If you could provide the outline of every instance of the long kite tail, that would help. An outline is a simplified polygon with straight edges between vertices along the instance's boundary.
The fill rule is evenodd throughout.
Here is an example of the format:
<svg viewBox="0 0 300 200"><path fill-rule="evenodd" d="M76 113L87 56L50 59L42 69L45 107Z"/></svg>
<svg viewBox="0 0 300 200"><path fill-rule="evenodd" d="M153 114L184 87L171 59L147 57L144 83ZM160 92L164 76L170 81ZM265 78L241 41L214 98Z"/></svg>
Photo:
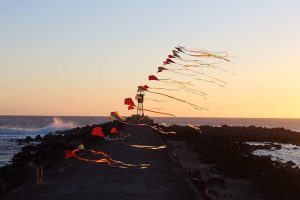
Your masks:
<svg viewBox="0 0 300 200"><path fill-rule="evenodd" d="M228 54L228 52L224 51L218 51L220 52L214 51L210 51L202 49L194 48L190 48L178 46L178 47L186 50L187 51L195 53L206 53L221 54Z"/></svg>
<svg viewBox="0 0 300 200"><path fill-rule="evenodd" d="M168 102L168 100L164 100L166 99L162 100L155 99L149 98L143 98L151 101L162 103L164 102Z"/></svg>
<svg viewBox="0 0 300 200"><path fill-rule="evenodd" d="M232 62L227 58L227 55L220 55L209 53L193 54L185 53L187 54L194 57L207 58L212 57L218 59L224 60L228 62Z"/></svg>
<svg viewBox="0 0 300 200"><path fill-rule="evenodd" d="M218 82L222 82L223 84L227 84L226 82L211 76L207 75L203 72L199 72L191 69L184 68L180 68L178 69L166 69L165 71L188 77L192 77L193 79L202 81L216 84L220 86L220 87L224 87L224 86L216 82L217 80ZM196 73L197 74L208 77L209 78L216 80L216 81L215 81L204 79L196 77ZM179 72L177 71L188 71L193 73L195 74L190 74Z"/></svg>
<svg viewBox="0 0 300 200"><path fill-rule="evenodd" d="M193 94L198 95L205 99L206 101L207 98L208 97L204 96L208 94L201 92L203 93L200 93L189 88L182 88L182 90L184 90Z"/></svg>
<svg viewBox="0 0 300 200"><path fill-rule="evenodd" d="M208 94L201 91L197 90L184 86L181 86L175 89L165 88L149 88L152 90L158 90L173 91L180 92L182 90L198 95L204 98L205 99L207 99L205 95L206 95Z"/></svg>
<svg viewBox="0 0 300 200"><path fill-rule="evenodd" d="M190 82L183 82L167 78L163 79L160 79L153 75L149 75L148 79L151 80L160 81L164 83L174 85L178 87L181 87L177 89L182 89L190 92L191 91L195 91L192 93L199 95L204 96L202 95L206 95L207 94L203 92L199 90L198 90L188 87L189 86L195 86Z"/></svg>
<svg viewBox="0 0 300 200"><path fill-rule="evenodd" d="M216 81L220 82L224 84L228 84L226 82L222 80L212 76L208 75L207 74L203 72L199 72L191 69L187 69L185 70L190 71L197 74L210 78ZM204 79L200 79L196 78L198 80L202 80Z"/></svg>
<svg viewBox="0 0 300 200"><path fill-rule="evenodd" d="M151 89L156 90L160 90L173 91L180 91L180 88L152 88L151 86Z"/></svg>
<svg viewBox="0 0 300 200"><path fill-rule="evenodd" d="M159 81L165 82L172 83L180 85L182 85L195 86L190 82L186 82L178 81L171 79L167 78L169 79L159 79Z"/></svg>
<svg viewBox="0 0 300 200"><path fill-rule="evenodd" d="M161 81L164 83L178 86L178 91L182 90L198 95L204 98L205 99L207 99L205 95L208 95L204 92L196 89L191 88L181 84L179 84L175 82L166 82L163 80Z"/></svg>
<svg viewBox="0 0 300 200"><path fill-rule="evenodd" d="M154 110L164 110L164 108L156 107L152 107L147 109Z"/></svg>
<svg viewBox="0 0 300 200"><path fill-rule="evenodd" d="M188 48L184 47L176 47L176 48L178 51L190 56L197 57L211 57L227 61L228 62L232 62L228 59L228 55L227 52L220 52L222 53L217 52L213 52L202 50L192 50Z"/></svg>
<svg viewBox="0 0 300 200"><path fill-rule="evenodd" d="M174 66L178 67L180 66L176 66L176 65L180 65L186 68L210 68L219 70L224 72L227 73L234 75L236 75L233 72L222 68L216 65L219 63L207 64L208 63L202 64L201 64L196 61L193 62L197 62L199 64L187 64L175 63L177 64L175 65L171 65Z"/></svg>
<svg viewBox="0 0 300 200"><path fill-rule="evenodd" d="M193 74L189 74L180 72L177 71L180 70L186 70L184 69L168 69L167 71L180 75L190 77L195 76Z"/></svg>
<svg viewBox="0 0 300 200"><path fill-rule="evenodd" d="M151 93L164 96L178 101L185 103L191 106L195 109L200 110L207 110L209 109L205 108L199 106L186 101L172 96L165 94L157 92L150 91L148 90L149 93Z"/></svg>
<svg viewBox="0 0 300 200"><path fill-rule="evenodd" d="M155 111L147 109L142 109L145 111L146 111L159 114L165 115L169 116L176 117L175 115L167 113Z"/></svg>
<svg viewBox="0 0 300 200"><path fill-rule="evenodd" d="M187 67L191 67L195 66L200 67L209 67L220 64L224 62L223 60L218 62L209 63L202 61L204 60L198 59L190 59L184 58L186 59L180 58L176 58L176 57L174 58L178 60L178 61L182 61L181 63L174 61L174 63L169 63L171 64L175 64Z"/></svg>
<svg viewBox="0 0 300 200"><path fill-rule="evenodd" d="M174 64L171 66L179 67L181 66L187 68L211 68L219 70L224 72L229 73L233 75L236 75L233 72L222 68L216 65L223 62L213 63L206 63L200 60L188 60L180 58L174 57L177 59L186 62L195 62L193 63L181 63L174 61L170 59L166 59L170 61L165 63L166 64ZM197 55L186 54L192 56L197 56ZM199 58L200 56L205 57L204 55L198 55ZM220 57L218 57L218 59L223 59ZM225 60L229 62L231 61L229 60ZM210 56L205 56L208 57L212 57Z"/></svg>

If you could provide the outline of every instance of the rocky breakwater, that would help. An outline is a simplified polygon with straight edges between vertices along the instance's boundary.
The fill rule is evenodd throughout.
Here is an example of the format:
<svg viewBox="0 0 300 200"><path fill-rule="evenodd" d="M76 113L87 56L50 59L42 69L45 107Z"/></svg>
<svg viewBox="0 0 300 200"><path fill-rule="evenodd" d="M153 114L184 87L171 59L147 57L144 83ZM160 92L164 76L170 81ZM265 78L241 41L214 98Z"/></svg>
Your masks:
<svg viewBox="0 0 300 200"><path fill-rule="evenodd" d="M169 140L184 140L190 145L192 150L197 153L201 161L209 165L221 174L232 179L245 179L250 181L257 188L263 199L290 199L300 199L300 194L298 190L300 187L300 172L299 168L293 166L293 162L281 163L273 160L268 156L258 156L251 153L259 147L247 144L244 142L274 142L283 143L300 144L300 133L295 132L281 128L274 128L270 129L266 128L250 126L251 127L236 127L224 126L220 127L202 126L195 128L184 126L173 125L168 127L160 126L161 129L167 132L176 132L176 134L162 135ZM222 182L223 187L226 187L226 183L220 179L203 179L203 173L201 170L197 172L191 172L190 174L194 180L198 180L200 188L208 189L208 195L210 188L205 186L215 184L210 181L214 181ZM262 148L270 148L279 149L281 145L276 145L268 144ZM219 199L226 199L224 197ZM243 199L247 199L245 196Z"/></svg>
<svg viewBox="0 0 300 200"><path fill-rule="evenodd" d="M47 178L61 170L66 164L65 154L64 150L73 150L81 144L88 147L90 145L96 142L100 143L104 140L100 138L94 138L90 135L91 131L96 125L77 128L65 131L59 131L45 135L44 137L38 137L34 139L28 137L23 140L15 141L21 144L28 143L28 145L24 146L21 151L14 156L11 164L0 168L0 196L1 196L15 188L25 184L36 183L37 170L31 166L34 165L42 166L43 170L44 178ZM112 123L106 123L101 125L105 133L108 133L112 127Z"/></svg>

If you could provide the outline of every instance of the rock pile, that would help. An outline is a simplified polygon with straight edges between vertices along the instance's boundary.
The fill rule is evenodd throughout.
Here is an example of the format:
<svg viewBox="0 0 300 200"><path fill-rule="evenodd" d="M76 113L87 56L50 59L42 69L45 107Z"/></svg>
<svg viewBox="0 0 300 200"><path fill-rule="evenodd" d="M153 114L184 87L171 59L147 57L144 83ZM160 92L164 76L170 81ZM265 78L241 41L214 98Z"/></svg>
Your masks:
<svg viewBox="0 0 300 200"><path fill-rule="evenodd" d="M207 163L213 164L217 170L229 177L247 179L253 182L268 199L296 199L300 199L300 194L298 190L300 187L300 172L299 168L293 168L294 162L281 163L273 160L269 157L252 155L252 151L256 148L244 142L274 142L300 144L300 134L292 131L281 128L270 129L252 126L248 127L236 127L224 126L220 127L204 126L200 126L198 130L188 126L173 125L168 127L160 126L164 131L173 131L177 134L162 135L169 139L186 141L192 145L193 150L197 152L202 160ZM281 145L269 144L263 147L280 149ZM200 179L195 175L194 179Z"/></svg>
<svg viewBox="0 0 300 200"><path fill-rule="evenodd" d="M65 160L65 155L64 150L69 150L75 149L78 145L83 144L86 146L96 142L100 143L104 140L100 138L94 138L90 135L91 131L96 125L79 128L75 128L70 130L60 131L53 133L48 134L43 137L37 136L35 139L28 137L22 140L18 140L17 142L22 143L29 143L29 145L22 147L22 150L14 156L12 160L12 164L0 168L0 196L13 189L25 183L34 183L36 179L36 169L32 168L30 164L34 164L41 165L46 172L49 170L57 170L64 164ZM105 134L109 133L113 124L111 122L96 126L101 126ZM36 142L33 145L32 142Z"/></svg>

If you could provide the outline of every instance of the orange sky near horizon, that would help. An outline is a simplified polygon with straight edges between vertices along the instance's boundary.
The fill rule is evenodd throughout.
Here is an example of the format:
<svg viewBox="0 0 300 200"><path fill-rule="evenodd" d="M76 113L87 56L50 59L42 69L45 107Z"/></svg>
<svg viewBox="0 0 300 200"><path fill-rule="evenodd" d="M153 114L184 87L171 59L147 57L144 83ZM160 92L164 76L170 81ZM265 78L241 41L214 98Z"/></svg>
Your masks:
<svg viewBox="0 0 300 200"><path fill-rule="evenodd" d="M199 96L187 93L173 94L198 105L209 108L209 111L199 111L179 102L172 101L162 104L145 101L145 108L163 108L162 112L172 113L179 117L238 117L261 118L300 118L300 63L299 59L300 51L300 4L296 1L273 1L272 5L258 1L242 2L232 0L225 3L190 1L190 3L182 2L170 5L168 1L164 2L156 1L144 3L135 1L103 3L95 1L88 3L77 2L73 4L61 3L57 5L51 1L42 2L36 1L29 3L4 1L0 10L0 21L5 28L0 33L0 115L40 115L63 116L107 116L112 111L118 111L122 115L130 115L135 113L122 104L125 97L135 97L137 85L154 84L147 80L148 75L155 74L158 67L175 46L179 45L217 51L225 50L235 57L232 64L227 64L223 67L234 72L235 76L217 71L211 73L229 83L224 88L197 82L196 86L208 93L208 99L204 100ZM164 73L161 77L174 77L172 73ZM198 7L206 7L205 11L197 12ZM147 93L145 97L156 97ZM176 12L180 7L181 15ZM176 24L171 22L176 19ZM188 13L194 13L192 17ZM150 114L150 116L162 116Z"/></svg>

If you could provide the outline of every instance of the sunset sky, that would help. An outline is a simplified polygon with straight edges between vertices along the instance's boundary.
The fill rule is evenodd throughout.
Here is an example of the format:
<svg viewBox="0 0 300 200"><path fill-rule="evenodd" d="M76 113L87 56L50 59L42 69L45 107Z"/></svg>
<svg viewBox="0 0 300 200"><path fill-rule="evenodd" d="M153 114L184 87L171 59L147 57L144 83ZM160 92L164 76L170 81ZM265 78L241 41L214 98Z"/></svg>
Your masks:
<svg viewBox="0 0 300 200"><path fill-rule="evenodd" d="M156 107L163 108L163 112L173 113L177 116L208 117L253 117L300 118L300 1L294 0L262 0L242 1L238 0L216 1L189 0L185 1L163 0L140 1L136 0L76 1L77 0L21 1L2 0L0 6L0 115L65 115L106 116L112 111L118 111L123 115L131 115L136 111L127 111L127 107L123 105L124 97L135 97L137 85L152 83L147 80L148 75L155 74L157 68L176 45L219 51L226 50L233 56L233 64L223 66L234 72L235 76L214 70L213 74L227 81L228 85L223 88L196 83L208 93L208 99L204 101L201 97L186 93L176 94L181 98L208 108L210 111L198 111L187 105L174 101L161 104L145 101L145 107ZM166 77L174 76L170 73L162 75Z"/></svg>

